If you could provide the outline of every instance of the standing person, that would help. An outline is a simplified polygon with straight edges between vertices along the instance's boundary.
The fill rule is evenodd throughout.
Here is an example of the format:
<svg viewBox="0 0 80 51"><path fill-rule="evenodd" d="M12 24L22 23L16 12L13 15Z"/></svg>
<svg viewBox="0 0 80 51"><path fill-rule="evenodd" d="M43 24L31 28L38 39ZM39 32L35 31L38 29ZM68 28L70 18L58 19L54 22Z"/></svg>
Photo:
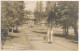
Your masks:
<svg viewBox="0 0 80 51"><path fill-rule="evenodd" d="M52 43L53 41L53 26L52 28L53 25L52 24L48 24L48 28L47 35L47 41L48 43Z"/></svg>

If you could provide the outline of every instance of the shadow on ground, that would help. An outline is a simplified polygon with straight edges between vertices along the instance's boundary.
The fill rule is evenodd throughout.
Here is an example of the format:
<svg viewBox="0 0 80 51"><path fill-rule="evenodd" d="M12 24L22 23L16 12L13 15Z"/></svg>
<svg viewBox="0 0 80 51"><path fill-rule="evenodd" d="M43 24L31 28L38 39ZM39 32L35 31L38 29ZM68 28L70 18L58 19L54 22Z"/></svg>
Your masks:
<svg viewBox="0 0 80 51"><path fill-rule="evenodd" d="M33 31L31 32L43 34L47 34L47 32L43 32Z"/></svg>
<svg viewBox="0 0 80 51"><path fill-rule="evenodd" d="M54 36L58 37L67 38L65 39L70 39L72 43L74 43L78 44L78 39L73 36L75 35L71 35L65 36L62 34L54 34Z"/></svg>
<svg viewBox="0 0 80 51"><path fill-rule="evenodd" d="M7 38L7 40L11 39L10 40L15 38L19 38L19 37L11 35L8 35Z"/></svg>
<svg viewBox="0 0 80 51"><path fill-rule="evenodd" d="M20 37L9 35L5 36L7 37L2 37L1 40L1 44L4 45L5 43L5 41L9 40L10 41L15 38L19 38Z"/></svg>
<svg viewBox="0 0 80 51"><path fill-rule="evenodd" d="M1 37L6 39L1 39L6 41L7 40L11 40L15 38L19 38L19 37L11 35L7 35L6 37Z"/></svg>
<svg viewBox="0 0 80 51"><path fill-rule="evenodd" d="M72 40L70 42L78 44L78 39L75 38L74 35L71 35L67 36L67 37L62 34L56 34L55 32L54 36L57 37L59 37L68 39ZM32 32L43 34L47 34L47 32L43 32L33 31Z"/></svg>
<svg viewBox="0 0 80 51"><path fill-rule="evenodd" d="M46 30L44 29L37 29L40 30Z"/></svg>

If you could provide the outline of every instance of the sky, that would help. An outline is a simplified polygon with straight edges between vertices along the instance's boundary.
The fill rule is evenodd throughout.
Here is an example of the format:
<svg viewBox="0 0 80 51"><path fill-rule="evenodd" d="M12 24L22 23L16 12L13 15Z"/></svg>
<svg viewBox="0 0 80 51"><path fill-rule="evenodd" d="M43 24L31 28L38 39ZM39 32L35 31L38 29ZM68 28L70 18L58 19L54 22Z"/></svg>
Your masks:
<svg viewBox="0 0 80 51"><path fill-rule="evenodd" d="M31 10L33 12L36 6L37 1L25 1L25 10ZM46 5L46 2L44 0L43 2L43 7L47 6Z"/></svg>

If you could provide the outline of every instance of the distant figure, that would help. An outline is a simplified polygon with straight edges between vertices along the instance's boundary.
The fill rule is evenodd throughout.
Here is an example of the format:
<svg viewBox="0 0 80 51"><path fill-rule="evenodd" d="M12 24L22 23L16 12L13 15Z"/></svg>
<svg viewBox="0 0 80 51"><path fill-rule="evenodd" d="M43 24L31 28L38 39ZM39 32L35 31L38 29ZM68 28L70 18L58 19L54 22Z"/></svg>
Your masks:
<svg viewBox="0 0 80 51"><path fill-rule="evenodd" d="M9 27L9 32L13 31L12 30L12 27Z"/></svg>
<svg viewBox="0 0 80 51"><path fill-rule="evenodd" d="M33 28L33 26L30 27Z"/></svg>

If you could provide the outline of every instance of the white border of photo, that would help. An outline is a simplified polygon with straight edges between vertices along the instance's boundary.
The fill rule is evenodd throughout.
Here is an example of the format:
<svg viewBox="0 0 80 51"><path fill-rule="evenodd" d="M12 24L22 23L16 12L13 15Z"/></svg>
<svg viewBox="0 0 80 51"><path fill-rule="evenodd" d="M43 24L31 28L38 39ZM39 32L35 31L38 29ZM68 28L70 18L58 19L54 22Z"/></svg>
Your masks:
<svg viewBox="0 0 80 51"><path fill-rule="evenodd" d="M78 41L79 39L78 44L78 50L1 50L1 28L0 30L0 51L80 51L80 35L77 37L79 38ZM80 0L0 0L1 1L78 1ZM79 35L80 33L80 2L79 3ZM1 27L1 2L0 3L0 29Z"/></svg>
<svg viewBox="0 0 80 51"><path fill-rule="evenodd" d="M0 0L3 1L80 1L78 0Z"/></svg>

